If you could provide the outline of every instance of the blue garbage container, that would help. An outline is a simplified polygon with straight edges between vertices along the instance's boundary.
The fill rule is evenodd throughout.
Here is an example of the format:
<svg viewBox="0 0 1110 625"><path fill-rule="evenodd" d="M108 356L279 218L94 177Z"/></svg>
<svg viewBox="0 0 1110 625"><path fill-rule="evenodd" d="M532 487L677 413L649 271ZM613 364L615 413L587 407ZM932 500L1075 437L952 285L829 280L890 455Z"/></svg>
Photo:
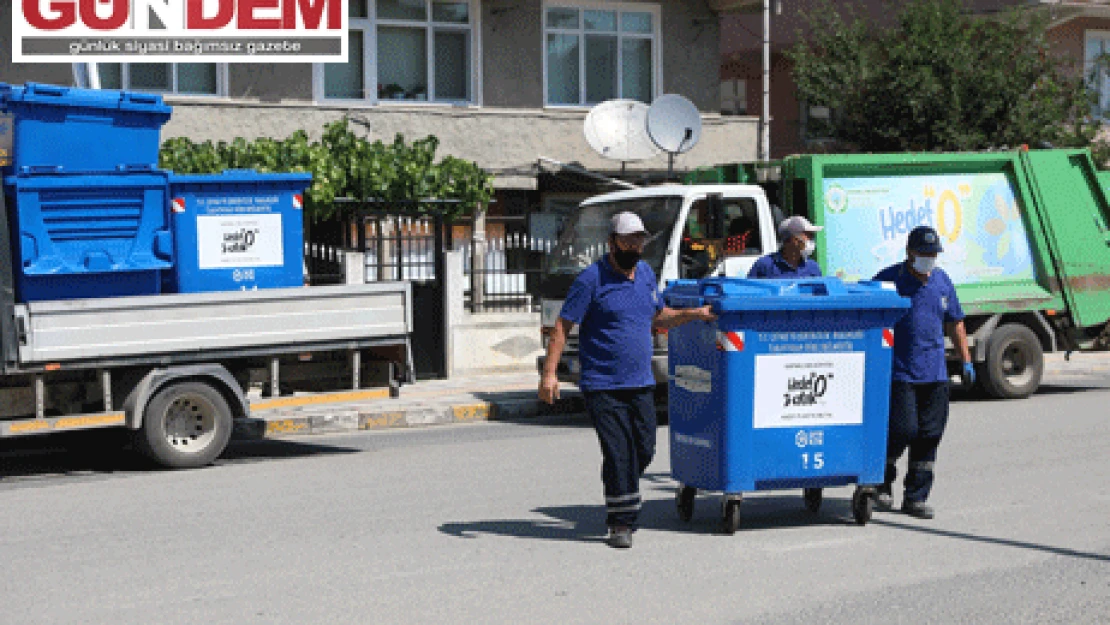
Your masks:
<svg viewBox="0 0 1110 625"><path fill-rule="evenodd" d="M252 170L228 170L221 174L169 175L169 189L176 258L174 269L168 275L167 292L183 293L297 287L304 285L303 193L311 183L311 173L259 173Z"/></svg>
<svg viewBox="0 0 1110 625"><path fill-rule="evenodd" d="M173 247L166 206L167 181L164 173L152 170L139 170L81 174L39 173L25 172L5 179L3 192L8 196L9 221L12 225L13 271L16 282L16 297L20 302L160 294L163 273L173 267Z"/></svg>
<svg viewBox="0 0 1110 625"><path fill-rule="evenodd" d="M171 108L163 103L161 95L133 92L73 88L31 82L21 86L0 83L0 143L8 154L0 159L0 174L7 176L25 169L44 168L65 173L114 171L127 166L157 167L161 128L170 118Z"/></svg>
<svg viewBox="0 0 1110 625"><path fill-rule="evenodd" d="M750 491L804 488L806 506L815 512L820 507L822 488L856 484L852 514L861 525L870 519L874 487L882 483L885 463L893 334L891 328L909 307L909 300L879 283L846 284L835 278L796 280L762 280L716 278L699 281L676 281L663 294L668 306L682 308L710 304L719 320L715 323L691 323L672 330L669 335L669 405L672 476L681 484L676 498L680 517L690 520L697 490L724 491L723 518L725 532L734 533L739 523L740 493Z"/></svg>

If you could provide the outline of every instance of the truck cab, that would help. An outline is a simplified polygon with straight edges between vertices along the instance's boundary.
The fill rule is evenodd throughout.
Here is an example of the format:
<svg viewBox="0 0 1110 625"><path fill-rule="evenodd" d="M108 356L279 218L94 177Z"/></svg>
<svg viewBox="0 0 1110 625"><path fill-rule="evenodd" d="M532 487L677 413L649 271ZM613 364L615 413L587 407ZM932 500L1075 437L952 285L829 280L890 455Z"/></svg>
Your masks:
<svg viewBox="0 0 1110 625"><path fill-rule="evenodd" d="M629 210L639 215L650 234L643 259L657 275L660 290L675 279L696 279L713 276L745 276L758 257L777 249L774 214L763 189L755 184L705 184L701 185L669 185L608 193L585 200L567 223L552 254L548 258L540 284L543 345L545 349L570 285L581 271L607 254L610 218L617 213ZM561 381L577 382L579 374L577 326L569 338L557 370ZM665 384L667 377L666 334L662 332L655 335L653 370L657 384ZM546 357L541 355L537 364L542 372Z"/></svg>

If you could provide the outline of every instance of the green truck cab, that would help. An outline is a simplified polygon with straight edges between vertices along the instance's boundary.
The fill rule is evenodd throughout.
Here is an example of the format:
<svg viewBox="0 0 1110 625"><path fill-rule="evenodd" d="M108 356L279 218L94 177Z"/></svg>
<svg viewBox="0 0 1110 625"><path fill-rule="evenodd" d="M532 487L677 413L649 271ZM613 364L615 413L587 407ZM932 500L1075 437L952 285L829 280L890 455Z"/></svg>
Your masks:
<svg viewBox="0 0 1110 625"><path fill-rule="evenodd" d="M1073 149L1021 150L968 153L794 155L776 163L724 165L698 170L687 176L687 196L725 197L725 201L709 202L710 224L722 224L699 245L722 250L717 263L695 276L681 263L659 265L660 286L673 279L745 274L753 259L731 257L727 252L728 203L748 201L768 209L751 213L760 221L755 230L770 234L784 215L803 215L824 228L817 236L815 258L825 274L849 281L869 279L882 268L905 259L906 235L917 225L932 225L942 237L945 250L938 262L953 279L965 313L970 347L984 391L996 398L1022 398L1034 393L1041 383L1046 352L1110 349L1110 174L1098 171L1088 150ZM696 205L679 204L672 227L675 233L661 258L684 259L681 242L690 239L688 223L695 221ZM560 294L545 292L544 326L554 322ZM575 246L573 221L561 245ZM607 196L584 201L583 216ZM958 373L958 356L950 349L950 367ZM621 191L622 197L651 191ZM665 346L655 357L665 363ZM773 243L764 242L762 252L773 250Z"/></svg>

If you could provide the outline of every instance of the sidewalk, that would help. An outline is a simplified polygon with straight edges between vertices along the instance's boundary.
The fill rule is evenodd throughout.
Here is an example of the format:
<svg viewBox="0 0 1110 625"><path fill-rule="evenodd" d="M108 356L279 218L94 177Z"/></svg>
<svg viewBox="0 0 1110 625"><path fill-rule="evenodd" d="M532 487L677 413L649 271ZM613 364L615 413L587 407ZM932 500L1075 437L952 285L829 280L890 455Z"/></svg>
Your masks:
<svg viewBox="0 0 1110 625"><path fill-rule="evenodd" d="M447 380L422 381L400 387L399 397L390 398L386 389L358 392L359 400L333 403L316 403L300 406L283 406L281 404L316 399L312 397L270 400L252 396L252 419L236 426L236 438L270 438L286 436L435 425L491 420L513 420L560 414L578 414L583 412L581 393L575 385L562 384L561 397L553 406L538 401L539 375L533 372L510 373L463 377Z"/></svg>
<svg viewBox="0 0 1110 625"><path fill-rule="evenodd" d="M562 384L560 400L553 405L542 404L537 397L539 377L534 371L463 377L447 380L422 381L401 387L399 397L390 398L386 389L372 389L349 394L360 399L295 406L282 406L286 404L322 399L314 396L275 399L252 398L252 419L236 424L236 438L247 439L423 426L493 420L517 420L552 415L579 414L584 412L580 390L575 385ZM1110 380L1110 353L1074 354L1070 362L1066 362L1062 353L1046 354L1043 384L1078 383Z"/></svg>

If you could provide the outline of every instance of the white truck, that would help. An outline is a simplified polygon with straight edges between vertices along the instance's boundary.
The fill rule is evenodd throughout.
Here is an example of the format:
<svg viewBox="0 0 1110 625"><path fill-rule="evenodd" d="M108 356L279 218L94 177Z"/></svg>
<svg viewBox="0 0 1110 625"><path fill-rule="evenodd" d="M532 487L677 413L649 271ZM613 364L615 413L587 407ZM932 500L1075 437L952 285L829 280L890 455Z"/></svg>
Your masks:
<svg viewBox="0 0 1110 625"><path fill-rule="evenodd" d="M177 469L209 464L224 451L236 421L249 422L252 410L352 400L381 395L381 390L366 390L367 383L387 385L395 395L402 380L411 380L412 297L408 282L49 301L16 302L14 295L11 239L5 197L0 193L0 439L97 428L125 428L132 431L136 447L160 465ZM252 386L263 387L265 397L250 403L247 393Z"/></svg>
<svg viewBox="0 0 1110 625"><path fill-rule="evenodd" d="M668 185L609 193L585 200L566 225L556 248L548 259L540 286L543 344L545 349L570 285L579 273L607 252L607 242L611 216L621 211L632 211L640 215L650 236L643 258L657 275L661 290L670 281L683 278L695 279L711 276L744 276L761 255L777 249L776 225L782 218L770 204L762 186L747 184L723 184L719 185ZM561 380L576 382L579 374L577 334L576 328L569 337L557 370ZM667 378L667 336L662 331L654 336L653 370L657 384L665 386ZM542 373L546 356L541 356L537 365Z"/></svg>

